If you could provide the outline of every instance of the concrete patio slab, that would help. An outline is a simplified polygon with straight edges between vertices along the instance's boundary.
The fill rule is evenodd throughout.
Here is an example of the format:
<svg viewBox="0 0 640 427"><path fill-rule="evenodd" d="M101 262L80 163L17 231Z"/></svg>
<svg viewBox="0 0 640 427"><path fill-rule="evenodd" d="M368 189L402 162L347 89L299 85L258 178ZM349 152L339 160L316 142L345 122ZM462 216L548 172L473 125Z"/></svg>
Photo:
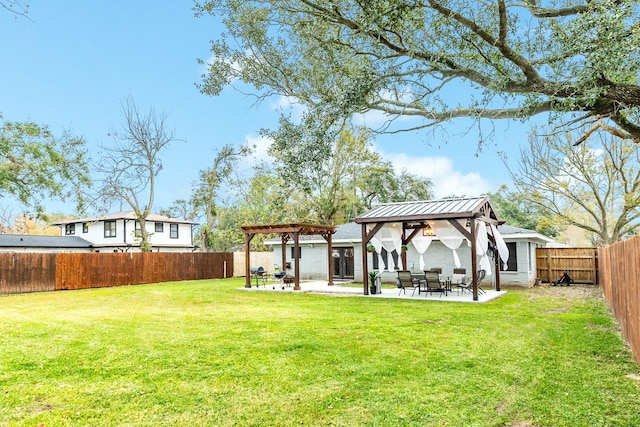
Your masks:
<svg viewBox="0 0 640 427"><path fill-rule="evenodd" d="M506 291L497 291L489 289L478 295L478 301L473 301L473 297L471 293L467 292L460 292L457 290L450 291L446 296L440 293L429 294L407 291L403 292L396 288L387 287L382 289L382 293L371 295L365 295L362 286L351 282L339 282L330 287L326 281L301 281L300 284L301 289L296 291L293 287L279 284L254 285L250 288L237 288L244 291L264 292L305 293L309 293L336 296L357 296L367 298L377 298L400 299L427 301L461 302L476 303L486 303L500 297L506 293Z"/></svg>

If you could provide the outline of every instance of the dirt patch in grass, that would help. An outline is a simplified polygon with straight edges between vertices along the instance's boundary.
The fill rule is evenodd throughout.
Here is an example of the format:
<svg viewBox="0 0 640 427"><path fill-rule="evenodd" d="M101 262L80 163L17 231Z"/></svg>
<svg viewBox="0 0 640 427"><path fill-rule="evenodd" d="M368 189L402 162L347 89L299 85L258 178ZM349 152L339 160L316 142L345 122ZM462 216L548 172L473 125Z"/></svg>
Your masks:
<svg viewBox="0 0 640 427"><path fill-rule="evenodd" d="M590 285L576 284L569 286L552 286L548 284L543 284L529 289L528 290L531 298L546 297L554 297L572 300L581 299L602 299L603 295L602 291L598 285Z"/></svg>

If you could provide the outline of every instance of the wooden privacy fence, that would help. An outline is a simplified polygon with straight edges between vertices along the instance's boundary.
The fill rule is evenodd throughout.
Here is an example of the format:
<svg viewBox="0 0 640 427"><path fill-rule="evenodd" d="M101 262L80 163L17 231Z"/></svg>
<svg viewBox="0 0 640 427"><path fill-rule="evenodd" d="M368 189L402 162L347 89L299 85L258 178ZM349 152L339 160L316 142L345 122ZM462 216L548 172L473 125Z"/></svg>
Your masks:
<svg viewBox="0 0 640 427"><path fill-rule="evenodd" d="M536 248L536 258L537 278L546 283L550 283L559 278L562 273L566 270L571 278L577 283L594 284L598 284L598 252L596 248Z"/></svg>
<svg viewBox="0 0 640 427"><path fill-rule="evenodd" d="M233 253L0 253L0 294L92 288L173 281L227 278L233 276Z"/></svg>
<svg viewBox="0 0 640 427"><path fill-rule="evenodd" d="M638 363L640 363L640 287L639 283L640 273L640 235L598 250L599 268L599 282L610 308L620 325L623 334L628 341Z"/></svg>

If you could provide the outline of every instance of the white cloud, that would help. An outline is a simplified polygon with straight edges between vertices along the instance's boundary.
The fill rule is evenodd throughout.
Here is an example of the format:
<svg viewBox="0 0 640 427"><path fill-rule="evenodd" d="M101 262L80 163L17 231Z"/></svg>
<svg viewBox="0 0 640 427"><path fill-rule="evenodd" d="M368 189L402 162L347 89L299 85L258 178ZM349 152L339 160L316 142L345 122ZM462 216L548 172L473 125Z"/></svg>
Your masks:
<svg viewBox="0 0 640 427"><path fill-rule="evenodd" d="M380 152L381 156L386 160L392 163L397 173L399 173L404 169L411 173L432 179L433 187L435 197L460 196L475 196L494 190L489 182L480 176L479 172L463 172L455 169L453 163L450 158L438 156L432 157L427 156L423 157L418 157L410 156L404 153L388 153Z"/></svg>
<svg viewBox="0 0 640 427"><path fill-rule="evenodd" d="M269 161L271 158L268 153L269 148L273 142L273 139L262 136L247 135L245 138L245 142L248 147L252 148L253 152L250 162L254 165L262 161Z"/></svg>

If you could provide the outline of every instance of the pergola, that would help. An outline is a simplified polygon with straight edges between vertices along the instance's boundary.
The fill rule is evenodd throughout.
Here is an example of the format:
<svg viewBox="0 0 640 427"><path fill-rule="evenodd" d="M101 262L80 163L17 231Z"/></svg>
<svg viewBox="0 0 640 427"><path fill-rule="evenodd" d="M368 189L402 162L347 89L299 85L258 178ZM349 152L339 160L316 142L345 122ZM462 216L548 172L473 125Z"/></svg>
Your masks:
<svg viewBox="0 0 640 427"><path fill-rule="evenodd" d="M446 221L450 224L465 238L471 243L471 256L473 287L473 300L478 301L477 272L477 228L476 221L482 221L496 226L500 223L494 210L486 197L463 198L408 202L382 204L356 218L355 222L362 225L362 253L364 294L368 296L368 262L366 248L372 237L387 223L402 223L402 245L408 244L422 230L431 228L429 221ZM500 291L499 257L494 255L496 276L496 289ZM402 252L402 264L406 266L406 253ZM496 246L493 236L488 236L494 243L494 249Z"/></svg>
<svg viewBox="0 0 640 427"><path fill-rule="evenodd" d="M300 250L299 243L299 236L304 235L320 235L328 242L328 285L333 286L332 240L332 236L335 232L336 228L332 226L305 224L277 224L273 225L265 225L243 226L241 228L245 237L245 243L244 247L245 251L246 288L251 288L250 263L250 242L256 234L280 234L282 241L282 267L286 266L286 245L289 240L293 240L294 246L294 290L300 290L299 257Z"/></svg>

